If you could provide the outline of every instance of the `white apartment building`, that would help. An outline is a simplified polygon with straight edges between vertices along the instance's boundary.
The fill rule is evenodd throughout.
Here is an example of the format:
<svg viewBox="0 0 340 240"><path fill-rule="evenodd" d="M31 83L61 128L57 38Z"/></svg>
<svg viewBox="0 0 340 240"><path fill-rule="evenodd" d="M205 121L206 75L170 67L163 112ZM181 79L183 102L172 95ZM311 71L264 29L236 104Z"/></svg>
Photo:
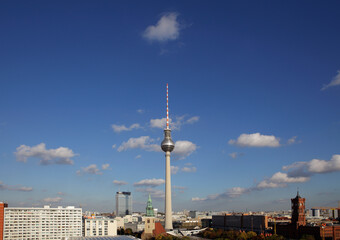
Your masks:
<svg viewBox="0 0 340 240"><path fill-rule="evenodd" d="M97 218L93 219L87 218L89 219L84 219L84 223L83 225L84 231L84 235L85 237L92 236L116 236L117 234L117 223L114 219L104 218Z"/></svg>
<svg viewBox="0 0 340 240"><path fill-rule="evenodd" d="M73 236L78 237L82 237L82 209L71 206L65 207L51 208L48 206L44 206L44 208L26 208L8 207L4 209L4 234L3 239L5 240L9 239L14 240L24 240L28 239L35 240L66 239Z"/></svg>

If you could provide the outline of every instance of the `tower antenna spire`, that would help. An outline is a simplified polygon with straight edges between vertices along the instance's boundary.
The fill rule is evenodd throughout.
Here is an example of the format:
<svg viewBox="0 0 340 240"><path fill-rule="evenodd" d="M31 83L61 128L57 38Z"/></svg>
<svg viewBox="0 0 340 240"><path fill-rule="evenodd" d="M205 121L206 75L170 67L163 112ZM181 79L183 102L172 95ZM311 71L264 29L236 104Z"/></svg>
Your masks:
<svg viewBox="0 0 340 240"><path fill-rule="evenodd" d="M164 130L164 139L161 144L161 149L165 152L166 164L165 185L165 229L168 231L173 229L172 218L172 211L171 190L171 171L170 158L170 154L173 150L175 146L175 145L171 137L171 131L169 127L169 121L168 100L168 83L167 85L167 117L166 121L167 121L166 127Z"/></svg>
<svg viewBox="0 0 340 240"><path fill-rule="evenodd" d="M167 103L167 112L166 125L166 129L170 129L169 126L169 115L168 100L168 82L167 85L166 97Z"/></svg>

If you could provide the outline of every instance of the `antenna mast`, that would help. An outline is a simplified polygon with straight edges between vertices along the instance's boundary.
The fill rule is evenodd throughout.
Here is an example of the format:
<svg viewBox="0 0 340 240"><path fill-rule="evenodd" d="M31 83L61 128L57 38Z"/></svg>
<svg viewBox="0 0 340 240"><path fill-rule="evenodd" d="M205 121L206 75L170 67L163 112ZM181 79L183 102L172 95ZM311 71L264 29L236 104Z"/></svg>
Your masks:
<svg viewBox="0 0 340 240"><path fill-rule="evenodd" d="M167 112L166 125L166 129L169 129L169 116L168 101L168 82L167 85L167 90L166 94L167 104Z"/></svg>

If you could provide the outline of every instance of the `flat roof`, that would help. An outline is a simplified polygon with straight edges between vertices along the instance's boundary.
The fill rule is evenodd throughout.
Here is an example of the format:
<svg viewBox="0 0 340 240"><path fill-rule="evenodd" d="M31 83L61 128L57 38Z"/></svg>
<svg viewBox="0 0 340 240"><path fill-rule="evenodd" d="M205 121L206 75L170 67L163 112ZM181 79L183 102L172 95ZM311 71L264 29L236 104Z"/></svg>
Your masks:
<svg viewBox="0 0 340 240"><path fill-rule="evenodd" d="M73 240L104 240L135 240L139 239L132 236L120 235L116 236L99 236L93 237L95 236L87 237L71 237L68 239Z"/></svg>

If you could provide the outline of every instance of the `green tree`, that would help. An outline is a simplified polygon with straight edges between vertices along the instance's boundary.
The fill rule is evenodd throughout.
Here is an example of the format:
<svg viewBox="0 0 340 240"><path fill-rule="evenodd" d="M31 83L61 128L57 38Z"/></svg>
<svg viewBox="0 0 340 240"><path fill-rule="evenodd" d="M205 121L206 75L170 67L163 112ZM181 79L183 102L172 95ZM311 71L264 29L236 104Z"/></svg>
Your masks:
<svg viewBox="0 0 340 240"><path fill-rule="evenodd" d="M284 240L285 238L283 236L275 234L273 234L273 235L266 238L266 240Z"/></svg>
<svg viewBox="0 0 340 240"><path fill-rule="evenodd" d="M302 235L302 236L300 240L315 240L315 237L313 235L309 235L306 234Z"/></svg>
<svg viewBox="0 0 340 240"><path fill-rule="evenodd" d="M246 240L248 236L247 235L245 232L242 232L238 234L237 239L242 240Z"/></svg>
<svg viewBox="0 0 340 240"><path fill-rule="evenodd" d="M225 233L226 238L227 238L232 240L237 239L237 233L234 231L230 230Z"/></svg>
<svg viewBox="0 0 340 240"><path fill-rule="evenodd" d="M216 238L220 238L223 234L225 232L221 229L217 229L215 233L216 233Z"/></svg>
<svg viewBox="0 0 340 240"><path fill-rule="evenodd" d="M124 229L122 228L120 228L117 230L117 234L120 235L124 235L125 233Z"/></svg>
<svg viewBox="0 0 340 240"><path fill-rule="evenodd" d="M254 232L252 231L248 231L250 232L247 232L247 239L252 239L258 235Z"/></svg>
<svg viewBox="0 0 340 240"><path fill-rule="evenodd" d="M133 232L131 228L127 228L126 230L125 228L125 235L133 235Z"/></svg>

